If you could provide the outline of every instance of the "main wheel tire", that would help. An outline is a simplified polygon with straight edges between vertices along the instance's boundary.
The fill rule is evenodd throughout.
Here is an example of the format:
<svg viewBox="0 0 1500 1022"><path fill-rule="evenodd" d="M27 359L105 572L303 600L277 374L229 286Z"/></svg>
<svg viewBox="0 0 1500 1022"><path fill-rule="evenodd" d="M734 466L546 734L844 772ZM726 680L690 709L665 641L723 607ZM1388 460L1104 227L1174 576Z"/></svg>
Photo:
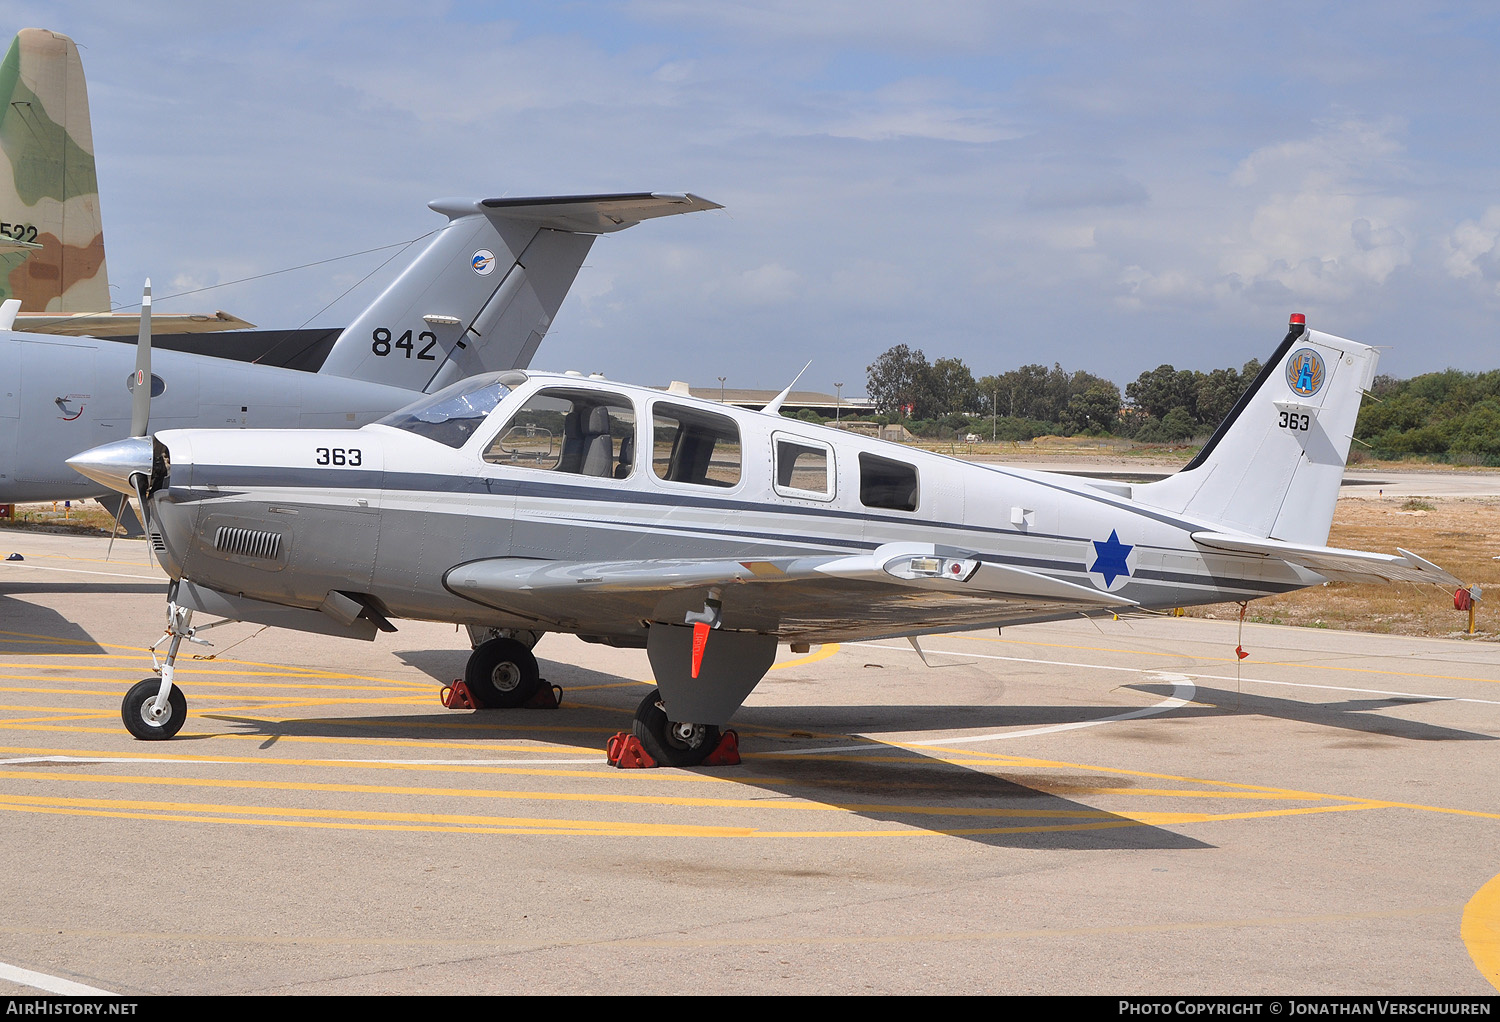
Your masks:
<svg viewBox="0 0 1500 1022"><path fill-rule="evenodd" d="M494 638L484 642L473 651L466 666L465 681L470 690L485 707L518 707L529 701L539 688L541 681L536 659L523 643L511 638Z"/></svg>
<svg viewBox="0 0 1500 1022"><path fill-rule="evenodd" d="M122 701L122 719L129 732L139 740L161 740L170 739L178 733L185 722L187 702L183 693L175 684L170 687L165 716L159 720L153 721L148 710L160 689L160 679L152 677L142 680L131 688Z"/></svg>
<svg viewBox="0 0 1500 1022"><path fill-rule="evenodd" d="M632 730L648 753L660 764L668 766L687 767L700 765L719 744L722 733L717 725L689 724L669 721L662 705L659 690L654 690L642 701L636 712Z"/></svg>

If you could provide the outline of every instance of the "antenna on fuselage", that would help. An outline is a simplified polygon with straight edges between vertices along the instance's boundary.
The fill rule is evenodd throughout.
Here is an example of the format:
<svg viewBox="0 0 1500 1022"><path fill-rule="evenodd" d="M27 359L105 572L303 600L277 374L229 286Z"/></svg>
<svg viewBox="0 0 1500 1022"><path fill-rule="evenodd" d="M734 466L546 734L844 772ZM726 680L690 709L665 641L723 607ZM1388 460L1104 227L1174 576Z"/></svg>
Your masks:
<svg viewBox="0 0 1500 1022"><path fill-rule="evenodd" d="M781 407L790 394L792 388L811 365L811 359L809 361L784 390L762 408L763 412L774 415L779 414Z"/></svg>

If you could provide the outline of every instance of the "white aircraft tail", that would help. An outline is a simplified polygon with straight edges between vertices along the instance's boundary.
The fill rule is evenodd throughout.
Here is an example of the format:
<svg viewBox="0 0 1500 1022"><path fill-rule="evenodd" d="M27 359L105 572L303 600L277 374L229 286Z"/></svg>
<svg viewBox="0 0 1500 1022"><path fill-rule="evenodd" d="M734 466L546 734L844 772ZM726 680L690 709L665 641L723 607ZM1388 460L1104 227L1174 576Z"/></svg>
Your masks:
<svg viewBox="0 0 1500 1022"><path fill-rule="evenodd" d="M1135 500L1210 521L1227 530L1309 546L1321 546L1326 543L1362 396L1373 380L1379 352L1369 346L1306 328L1304 317L1295 314L1285 340L1203 449L1183 470L1163 480L1132 488Z"/></svg>
<svg viewBox="0 0 1500 1022"><path fill-rule="evenodd" d="M449 223L393 283L341 334L320 371L429 393L475 373L527 367L597 236L629 228L644 219L722 207L690 194L631 193L625 194L434 201L429 207L449 217Z"/></svg>

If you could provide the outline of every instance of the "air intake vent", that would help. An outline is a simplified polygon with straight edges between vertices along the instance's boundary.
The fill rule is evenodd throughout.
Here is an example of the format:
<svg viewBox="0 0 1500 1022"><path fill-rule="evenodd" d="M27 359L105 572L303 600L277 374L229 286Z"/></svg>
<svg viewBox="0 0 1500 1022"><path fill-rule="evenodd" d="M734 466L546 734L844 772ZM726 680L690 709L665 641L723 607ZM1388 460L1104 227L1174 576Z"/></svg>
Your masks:
<svg viewBox="0 0 1500 1022"><path fill-rule="evenodd" d="M161 553L166 553L166 546L162 537L159 533L153 531L150 535L152 544L155 550Z"/></svg>
<svg viewBox="0 0 1500 1022"><path fill-rule="evenodd" d="M225 526L217 529L215 539L215 548L222 552L248 557L273 560L278 558L282 537L280 533L266 532Z"/></svg>

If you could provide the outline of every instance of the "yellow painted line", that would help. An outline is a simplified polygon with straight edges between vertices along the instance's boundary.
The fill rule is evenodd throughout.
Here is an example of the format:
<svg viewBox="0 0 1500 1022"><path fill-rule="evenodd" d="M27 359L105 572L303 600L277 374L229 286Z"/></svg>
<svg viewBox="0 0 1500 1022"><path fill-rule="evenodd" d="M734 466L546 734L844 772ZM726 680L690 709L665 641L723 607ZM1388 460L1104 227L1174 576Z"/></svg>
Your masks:
<svg viewBox="0 0 1500 1022"><path fill-rule="evenodd" d="M784 669L803 666L827 659L837 654L840 650L840 644L836 643L823 644L819 649L799 658L775 664L769 669L773 670Z"/></svg>
<svg viewBox="0 0 1500 1022"><path fill-rule="evenodd" d="M973 635L956 634L948 637L972 641L1123 654L1174 659L1182 659L1231 664L1238 662L1235 658L1197 655L1173 651L1136 650L1061 643L1051 643ZM1330 664L1323 664L1292 660L1260 660L1246 661L1257 666L1280 666L1300 668L1440 680L1468 681L1494 684L1500 683L1500 679L1421 673ZM903 647L890 646L895 651Z"/></svg>
<svg viewBox="0 0 1500 1022"><path fill-rule="evenodd" d="M1420 811L1488 819L1500 819L1500 813L1385 800L1374 800L1359 796L1301 792L1277 787L1181 776L1105 766L1044 760L1021 756L965 751L961 754L974 756L976 761L988 761L995 765L1023 768L1070 769L1206 785L1219 785L1229 789L1264 792L1289 797L1307 796L1364 803L1385 808L1402 808Z"/></svg>
<svg viewBox="0 0 1500 1022"><path fill-rule="evenodd" d="M309 683L286 683L271 681L247 681L241 679L259 676L250 672L214 672L220 674L236 674L241 676L235 680L218 681L189 676L184 681L197 689L219 687L233 687L237 689L259 689L350 692L369 691L373 692L388 691L392 688L403 690L410 689L412 694L428 694L431 699L441 688L435 681L431 686L401 685L383 686L367 685L363 686ZM72 675L71 669L50 675L0 674L0 680L9 681L53 682L67 681L72 683L130 686L154 674L149 667L144 667L141 673L103 677L58 676L62 674ZM29 691L22 687L0 691ZM179 670L177 676L181 679L185 673Z"/></svg>
<svg viewBox="0 0 1500 1022"><path fill-rule="evenodd" d="M274 736L278 744L298 744L364 746L384 748L425 750L444 749L487 750L495 747L487 741L456 742L425 738L410 739L340 736L268 735L264 733L220 732L182 732L176 737L177 744L187 740L240 741L264 742ZM64 732L76 735L99 735L121 738L121 730L117 720L115 727L68 727L37 725L19 726L15 730ZM473 734L482 734L504 729L497 725L475 724L467 728L454 726L452 730L465 730ZM588 733L590 729L577 728L569 729L554 728L550 730ZM549 729L513 727L509 730L541 731ZM266 722L246 719L242 723L257 724ZM605 733L610 729L593 729L594 733ZM202 714L207 719L218 719L212 714ZM100 718L119 715L99 713ZM354 720L355 725L364 725L362 721Z"/></svg>
<svg viewBox="0 0 1500 1022"><path fill-rule="evenodd" d="M1268 929L1283 933L1292 928L1452 915L1461 905L1424 905L1419 907L1365 912L1170 920L1162 922L1004 930L965 930L853 932L851 928L815 933L734 936L736 929L721 927L678 937L631 934L611 939L594 933L574 939L548 939L547 947L587 946L592 949L618 944L640 947L700 950L704 948L873 946L1068 940L1080 937L1126 936L1240 929ZM445 947L471 952L474 942L470 935L445 937L426 931L362 937L341 931L336 937L304 932L259 932L152 931L0 925L0 934L31 939L64 936L70 940L148 942L179 946L190 943L241 946L294 946L380 948L418 948ZM495 933L485 935L486 947L536 948L537 939Z"/></svg>
<svg viewBox="0 0 1500 1022"><path fill-rule="evenodd" d="M2 779L82 783L132 784L149 786L369 794L691 807L696 808L780 809L801 811L1008 819L1114 819L1131 818L1130 814L1079 807L1075 809L1009 809L966 806L941 806L886 803L845 803L818 801L780 794L743 799L653 795L519 791L418 786L387 786L340 783L169 777L134 775L66 773L37 770L0 771ZM1262 815L1285 815L1370 807L1374 804L1365 803L1232 814L1183 814L1183 819L1242 819ZM535 776L578 776L577 771L539 769L528 771Z"/></svg>
<svg viewBox="0 0 1500 1022"><path fill-rule="evenodd" d="M236 765L243 764L308 767L360 767L406 769L410 768L463 769L462 765L407 763L397 760L372 761L322 758L291 759L270 755L260 756L196 755L149 751L125 751L47 747L0 747L0 755L47 757L62 756L80 759L141 759L156 762L166 761L185 764L217 764ZM474 747L493 753L498 752L538 755L554 752L561 754L577 755L579 750L573 747L553 745L497 743ZM605 776L620 776L623 772L612 768ZM475 762L472 767L489 769L492 765ZM697 778L704 775L692 774L687 776Z"/></svg>
<svg viewBox="0 0 1500 1022"><path fill-rule="evenodd" d="M1461 925L1461 936L1478 971L1495 989L1500 990L1500 874L1481 887L1464 907Z"/></svg>
<svg viewBox="0 0 1500 1022"><path fill-rule="evenodd" d="M301 820L364 821L375 823L407 823L494 827L565 828L595 832L628 832L642 834L705 834L714 836L745 835L752 832L752 828L644 823L579 819L560 819L454 814L411 813L371 810L317 809L216 804L179 803L145 800L106 800L0 796L0 809L107 810L114 812L161 811L179 814L219 813L235 817L288 817ZM184 816L185 820L197 820L198 816Z"/></svg>
<svg viewBox="0 0 1500 1022"><path fill-rule="evenodd" d="M1089 831L1159 825L1150 819L1085 812L1061 819L1092 818L1095 822L1038 824L999 827L867 829L816 831L763 831L758 828L513 817L495 817L460 814L417 814L381 811L329 810L132 800L103 800L2 796L0 810L58 815L146 819L171 822L247 824L269 826L357 830L388 830L463 833L546 833L578 836L815 837L867 837L971 836ZM1191 818L1180 822L1215 822L1218 817ZM1042 814L1018 812L1016 818ZM1314 810L1293 810L1300 814Z"/></svg>

